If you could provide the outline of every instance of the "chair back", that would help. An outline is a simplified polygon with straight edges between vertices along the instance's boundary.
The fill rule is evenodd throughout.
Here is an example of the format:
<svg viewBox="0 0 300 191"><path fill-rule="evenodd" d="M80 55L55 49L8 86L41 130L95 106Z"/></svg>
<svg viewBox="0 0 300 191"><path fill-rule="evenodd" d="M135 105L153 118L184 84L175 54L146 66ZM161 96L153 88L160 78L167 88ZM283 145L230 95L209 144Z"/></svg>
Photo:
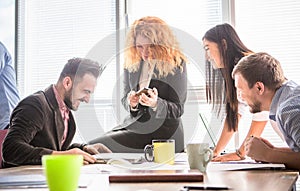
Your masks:
<svg viewBox="0 0 300 191"><path fill-rule="evenodd" d="M0 168L2 168L2 144L7 134L8 130L9 129L4 129L6 130L0 130Z"/></svg>

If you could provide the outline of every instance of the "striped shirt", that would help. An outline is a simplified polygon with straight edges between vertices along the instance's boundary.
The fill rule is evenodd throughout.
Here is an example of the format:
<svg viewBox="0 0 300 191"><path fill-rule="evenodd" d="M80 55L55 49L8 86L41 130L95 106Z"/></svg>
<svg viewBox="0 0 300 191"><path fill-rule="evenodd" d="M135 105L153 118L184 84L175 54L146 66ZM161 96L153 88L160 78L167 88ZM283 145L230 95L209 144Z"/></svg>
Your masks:
<svg viewBox="0 0 300 191"><path fill-rule="evenodd" d="M11 113L19 101L20 99L18 90L16 84L16 79L14 67L14 62L13 64L11 56L10 54L4 45L0 42L0 129L6 129L9 123Z"/></svg>
<svg viewBox="0 0 300 191"><path fill-rule="evenodd" d="M271 121L276 121L277 126L280 130L284 136L285 140L287 144L292 150L296 152L300 152L300 86L293 81L289 81L281 86L276 92L272 100L269 117Z"/></svg>

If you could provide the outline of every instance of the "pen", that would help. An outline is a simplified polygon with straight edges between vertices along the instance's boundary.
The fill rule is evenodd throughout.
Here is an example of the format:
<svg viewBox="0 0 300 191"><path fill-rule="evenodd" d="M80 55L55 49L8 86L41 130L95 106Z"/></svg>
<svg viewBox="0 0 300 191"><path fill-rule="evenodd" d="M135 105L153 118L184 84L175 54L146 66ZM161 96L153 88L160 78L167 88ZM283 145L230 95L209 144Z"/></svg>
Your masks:
<svg viewBox="0 0 300 191"><path fill-rule="evenodd" d="M228 187L220 186L215 186L217 187L211 186L184 186L182 190L183 191L198 190L229 190L229 189Z"/></svg>

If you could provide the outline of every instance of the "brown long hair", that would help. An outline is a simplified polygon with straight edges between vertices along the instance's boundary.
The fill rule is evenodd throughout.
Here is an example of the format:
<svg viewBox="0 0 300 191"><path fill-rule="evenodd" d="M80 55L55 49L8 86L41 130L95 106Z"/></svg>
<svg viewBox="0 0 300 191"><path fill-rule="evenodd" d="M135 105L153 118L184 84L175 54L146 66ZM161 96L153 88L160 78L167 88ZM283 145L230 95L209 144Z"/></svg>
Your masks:
<svg viewBox="0 0 300 191"><path fill-rule="evenodd" d="M254 52L246 47L240 39L234 28L230 25L226 23L217 25L206 32L202 39L205 39L209 41L217 44L219 49L220 55L224 65L224 68L218 69L213 69L209 61L206 61L206 91L207 101L213 104L213 110L216 110L219 114L223 104L225 103L226 115L226 121L228 124L230 130L237 131L238 121L238 102L237 98L236 89L234 85L234 81L231 76L231 72L240 59L246 55L253 53ZM227 44L224 47L224 41Z"/></svg>
<svg viewBox="0 0 300 191"><path fill-rule="evenodd" d="M150 62L155 63L155 66L159 73L159 77L164 77L169 74L173 74L175 68L179 67L183 71L182 64L187 62L186 58L180 49L176 38L171 29L164 21L157 17L148 16L137 20L133 23L127 35L126 43L125 56L124 54L125 59L124 68L129 70L130 72L134 72L138 70L142 59L137 50L136 45L136 36L140 35L149 39L152 45L150 50Z"/></svg>

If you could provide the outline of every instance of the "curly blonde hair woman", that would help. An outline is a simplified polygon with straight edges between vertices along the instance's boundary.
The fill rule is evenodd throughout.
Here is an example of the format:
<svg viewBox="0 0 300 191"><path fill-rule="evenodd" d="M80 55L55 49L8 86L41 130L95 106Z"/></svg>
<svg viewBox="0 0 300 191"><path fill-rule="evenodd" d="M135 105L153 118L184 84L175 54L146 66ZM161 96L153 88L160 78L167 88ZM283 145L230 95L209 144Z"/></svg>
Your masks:
<svg viewBox="0 0 300 191"><path fill-rule="evenodd" d="M89 142L92 143L102 143L108 145L113 152L142 152L145 145L151 144L152 139L175 139L176 151L181 152L184 148L184 138L181 117L184 111L184 104L186 100L187 89L186 58L180 50L179 45L172 30L164 21L157 17L148 16L135 21L128 32L126 41L124 71L124 96L122 99L122 104L130 113L123 123L104 135ZM145 89L143 88L148 88L145 93L138 94L137 91Z"/></svg>
<svg viewBox="0 0 300 191"><path fill-rule="evenodd" d="M152 46L149 49L149 60L147 60L153 64L156 64L156 68L158 71L160 77L164 77L169 74L174 74L174 69L178 67L182 69L182 61L186 62L186 58L180 50L177 40L170 27L162 20L160 18L148 16L135 21L132 26L128 34L126 44L125 57L125 61L124 68L129 70L131 72L136 72L140 67L140 62L142 58L138 48L136 48L136 39L138 35L148 38Z"/></svg>

